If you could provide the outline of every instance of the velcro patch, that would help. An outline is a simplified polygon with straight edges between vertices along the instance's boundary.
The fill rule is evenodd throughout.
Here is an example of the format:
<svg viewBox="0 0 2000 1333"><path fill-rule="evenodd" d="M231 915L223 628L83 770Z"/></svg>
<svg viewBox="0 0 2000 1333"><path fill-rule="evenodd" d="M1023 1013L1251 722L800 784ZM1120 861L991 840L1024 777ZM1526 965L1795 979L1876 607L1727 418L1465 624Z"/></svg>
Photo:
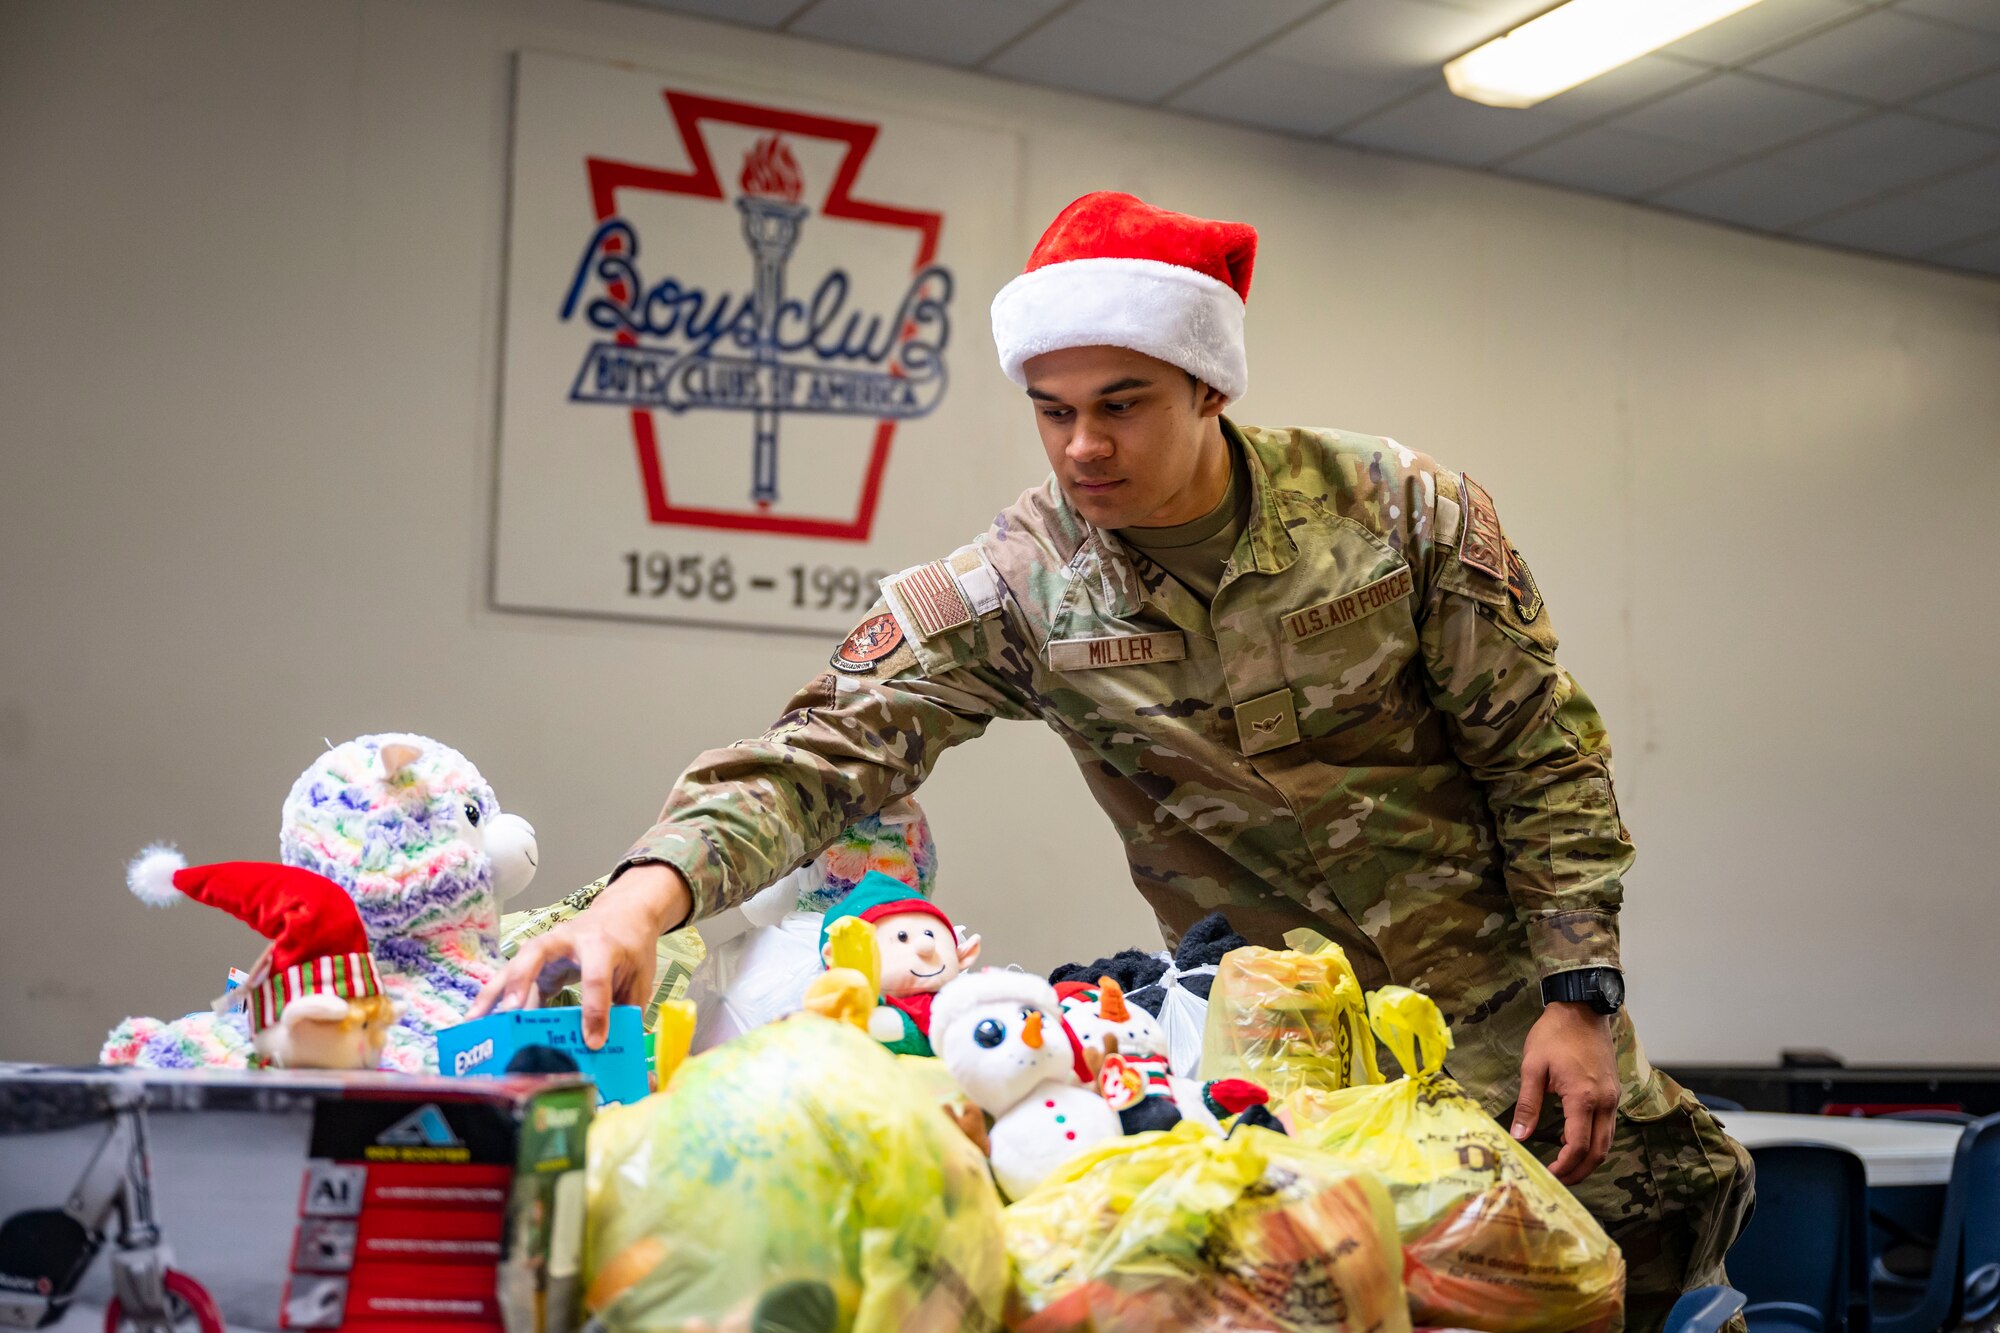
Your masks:
<svg viewBox="0 0 2000 1333"><path fill-rule="evenodd" d="M902 628L894 616L887 613L880 613L862 622L842 642L832 655L830 665L844 673L863 673L873 670L876 663L889 656L904 640Z"/></svg>
<svg viewBox="0 0 2000 1333"><path fill-rule="evenodd" d="M1410 569L1405 567L1331 601L1286 615L1282 622L1288 638L1296 642L1354 622L1407 597L1413 588Z"/></svg>
<svg viewBox="0 0 2000 1333"><path fill-rule="evenodd" d="M1182 660L1186 654L1185 634L1179 632L1163 632L1150 634L1051 641L1048 645L1047 657L1050 668L1056 671L1071 671L1130 665L1141 665Z"/></svg>
<svg viewBox="0 0 2000 1333"><path fill-rule="evenodd" d="M1509 543L1507 550L1509 595L1522 622L1532 624L1539 615L1543 606L1543 600L1533 575L1519 551Z"/></svg>
<svg viewBox="0 0 2000 1333"><path fill-rule="evenodd" d="M927 639L970 624L973 619L972 610L946 562L934 561L908 571L891 580L920 637Z"/></svg>
<svg viewBox="0 0 2000 1333"><path fill-rule="evenodd" d="M1506 544L1493 501L1485 489L1467 475L1463 477L1466 509L1464 534L1459 547L1459 559L1462 564L1497 580L1506 581Z"/></svg>

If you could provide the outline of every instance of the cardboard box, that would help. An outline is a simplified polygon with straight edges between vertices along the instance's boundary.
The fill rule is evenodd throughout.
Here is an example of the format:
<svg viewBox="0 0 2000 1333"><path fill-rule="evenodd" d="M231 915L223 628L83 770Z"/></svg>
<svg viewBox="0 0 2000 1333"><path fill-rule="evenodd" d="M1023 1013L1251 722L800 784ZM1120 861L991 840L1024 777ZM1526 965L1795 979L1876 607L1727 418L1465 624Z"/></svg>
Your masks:
<svg viewBox="0 0 2000 1333"><path fill-rule="evenodd" d="M565 1333L576 1325L586 1137L596 1098L578 1076L455 1079L276 1071L248 1073L61 1069L0 1064L0 1328L102 1329L113 1302L125 1313L166 1306L181 1333L346 1328L362 1333Z"/></svg>
<svg viewBox="0 0 2000 1333"><path fill-rule="evenodd" d="M542 1047L573 1063L579 1072L596 1084L601 1105L637 1101L649 1094L647 1042L639 1006L617 1004L610 1009L606 1042L594 1052L584 1043L580 1007L559 1007L499 1012L447 1028L439 1032L439 1067L450 1076L493 1076L507 1071L522 1054Z"/></svg>

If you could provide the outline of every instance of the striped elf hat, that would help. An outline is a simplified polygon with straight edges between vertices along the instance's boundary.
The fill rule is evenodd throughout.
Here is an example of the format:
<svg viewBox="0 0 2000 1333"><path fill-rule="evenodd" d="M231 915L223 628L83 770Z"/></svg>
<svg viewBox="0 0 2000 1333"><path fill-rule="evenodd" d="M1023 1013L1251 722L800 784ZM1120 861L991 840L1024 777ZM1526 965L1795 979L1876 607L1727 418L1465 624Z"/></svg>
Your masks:
<svg viewBox="0 0 2000 1333"><path fill-rule="evenodd" d="M135 895L152 906L166 906L186 896L232 914L273 942L232 997L247 996L251 1032L257 1033L276 1024L286 1007L303 997L318 994L350 1000L383 994L363 923L352 899L336 882L315 872L275 863L233 862L190 867L172 847L147 848L128 868L128 883Z"/></svg>

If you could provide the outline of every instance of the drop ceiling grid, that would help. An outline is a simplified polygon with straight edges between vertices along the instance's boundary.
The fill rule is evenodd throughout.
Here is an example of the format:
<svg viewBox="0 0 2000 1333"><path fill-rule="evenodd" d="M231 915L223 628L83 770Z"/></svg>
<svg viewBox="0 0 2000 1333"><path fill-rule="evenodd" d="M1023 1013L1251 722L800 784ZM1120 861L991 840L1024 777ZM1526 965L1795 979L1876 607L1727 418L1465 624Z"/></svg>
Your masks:
<svg viewBox="0 0 2000 1333"><path fill-rule="evenodd" d="M1559 185L1781 235L2000 274L2000 0L1769 0L1527 111L1487 109L1443 90L1441 63L1551 6L1546 0L1129 0L638 0L634 2L1307 137Z"/></svg>

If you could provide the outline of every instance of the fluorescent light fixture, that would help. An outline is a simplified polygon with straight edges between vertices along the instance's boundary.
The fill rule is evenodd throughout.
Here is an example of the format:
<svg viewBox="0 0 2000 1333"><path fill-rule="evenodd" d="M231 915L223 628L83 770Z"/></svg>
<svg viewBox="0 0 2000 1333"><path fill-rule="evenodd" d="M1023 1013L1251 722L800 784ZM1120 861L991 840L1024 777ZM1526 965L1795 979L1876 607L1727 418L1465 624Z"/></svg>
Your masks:
<svg viewBox="0 0 2000 1333"><path fill-rule="evenodd" d="M1536 104L1753 5L1760 0L1571 0L1443 66L1449 89L1460 97L1493 106L1520 108Z"/></svg>

